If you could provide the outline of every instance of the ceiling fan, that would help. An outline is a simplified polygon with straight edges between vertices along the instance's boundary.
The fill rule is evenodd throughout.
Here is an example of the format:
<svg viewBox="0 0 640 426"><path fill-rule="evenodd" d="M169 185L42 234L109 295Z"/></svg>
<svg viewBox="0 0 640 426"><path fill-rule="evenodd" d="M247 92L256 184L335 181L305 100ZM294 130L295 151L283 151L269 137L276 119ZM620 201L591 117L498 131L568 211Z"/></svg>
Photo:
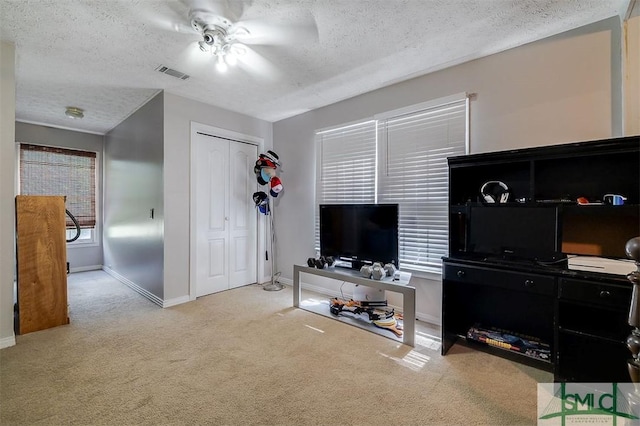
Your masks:
<svg viewBox="0 0 640 426"><path fill-rule="evenodd" d="M222 16L200 10L195 10L190 12L190 21L192 29L196 31L203 39L197 43L201 51L210 53L216 58L216 68L221 72L225 72L229 66L235 66L239 56L246 54L246 48L242 43L242 38L251 34L246 27L237 24Z"/></svg>
<svg viewBox="0 0 640 426"><path fill-rule="evenodd" d="M261 55L254 50L257 46L264 52L263 48L276 45L289 45L318 38L318 34L315 20L309 11L292 4L281 6L281 8L290 8L284 19L276 14L269 15L270 6L266 8L267 2L261 3L254 0L182 0L182 4L188 8L187 18L189 23L189 29L185 32L184 17L183 13L179 23L171 26L181 32L195 33L199 35L198 46L201 51L208 53L213 57L216 69L222 73L242 59L246 62L247 55L253 58ZM261 58L261 66L266 62L265 58Z"/></svg>

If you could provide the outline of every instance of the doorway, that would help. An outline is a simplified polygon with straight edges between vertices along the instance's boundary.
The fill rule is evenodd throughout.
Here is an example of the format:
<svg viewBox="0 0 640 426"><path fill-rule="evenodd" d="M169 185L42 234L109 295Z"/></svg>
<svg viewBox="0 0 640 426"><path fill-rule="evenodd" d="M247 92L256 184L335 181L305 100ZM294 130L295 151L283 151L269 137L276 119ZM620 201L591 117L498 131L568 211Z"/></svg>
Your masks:
<svg viewBox="0 0 640 426"><path fill-rule="evenodd" d="M246 136L192 122L191 141L191 245L190 295L191 299L257 282L257 213L252 197L257 188L253 167L258 154L257 142Z"/></svg>

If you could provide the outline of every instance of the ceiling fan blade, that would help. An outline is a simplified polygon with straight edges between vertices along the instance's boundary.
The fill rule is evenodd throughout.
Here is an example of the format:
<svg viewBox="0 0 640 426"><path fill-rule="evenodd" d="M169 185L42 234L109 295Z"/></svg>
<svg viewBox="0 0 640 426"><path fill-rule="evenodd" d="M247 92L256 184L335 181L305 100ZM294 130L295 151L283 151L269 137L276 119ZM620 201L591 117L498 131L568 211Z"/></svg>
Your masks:
<svg viewBox="0 0 640 426"><path fill-rule="evenodd" d="M296 23L283 23L271 22L255 19L257 20L245 20L238 22L231 27L230 32L234 33L237 28L242 28L246 29L248 33L238 32L237 40L243 43L258 45L282 45L298 43L307 43L319 40L317 25L314 20L306 20Z"/></svg>
<svg viewBox="0 0 640 426"><path fill-rule="evenodd" d="M168 31L176 32L182 34L188 34L192 35L197 33L189 26L181 22L166 20L156 17L155 19L153 18L148 19L149 22L157 28Z"/></svg>
<svg viewBox="0 0 640 426"><path fill-rule="evenodd" d="M155 27L162 30L176 32L186 34L195 34L195 33L189 24L187 17L189 10L178 2L168 2L162 5L168 9L159 9L150 7L141 10L141 17L143 22L148 22Z"/></svg>
<svg viewBox="0 0 640 426"><path fill-rule="evenodd" d="M272 62L252 48L248 46L244 46L245 53L238 57L238 62L237 66L249 73L255 78L273 82L280 81L284 76L281 70L278 69Z"/></svg>
<svg viewBox="0 0 640 426"><path fill-rule="evenodd" d="M232 21L236 21L240 19L246 8L250 6L253 0L180 0L184 5L192 11L197 11L206 13L226 18Z"/></svg>

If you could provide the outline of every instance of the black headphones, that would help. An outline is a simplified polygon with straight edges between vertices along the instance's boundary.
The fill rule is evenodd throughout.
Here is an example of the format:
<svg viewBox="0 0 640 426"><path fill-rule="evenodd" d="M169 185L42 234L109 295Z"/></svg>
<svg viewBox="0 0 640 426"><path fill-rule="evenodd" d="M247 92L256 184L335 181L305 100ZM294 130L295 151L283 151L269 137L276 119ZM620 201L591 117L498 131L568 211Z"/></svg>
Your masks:
<svg viewBox="0 0 640 426"><path fill-rule="evenodd" d="M480 190L482 197L484 202L492 204L495 203L507 203L509 196L509 190L508 186L504 183L500 181L488 181L483 184Z"/></svg>
<svg viewBox="0 0 640 426"><path fill-rule="evenodd" d="M319 269L323 269L327 266L332 266L334 262L334 261L333 257L329 256L326 257L322 256L321 257L316 259L314 258L308 258L307 263L308 266L313 268L314 267Z"/></svg>

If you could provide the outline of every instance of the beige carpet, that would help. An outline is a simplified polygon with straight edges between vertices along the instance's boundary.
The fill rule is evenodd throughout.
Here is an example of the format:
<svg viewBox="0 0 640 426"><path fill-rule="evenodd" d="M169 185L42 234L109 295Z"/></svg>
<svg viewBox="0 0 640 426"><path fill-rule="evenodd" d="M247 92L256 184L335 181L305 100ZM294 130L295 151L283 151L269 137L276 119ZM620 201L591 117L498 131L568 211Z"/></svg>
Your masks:
<svg viewBox="0 0 640 426"><path fill-rule="evenodd" d="M0 421L1 425L131 424L166 425L197 424L226 425L511 425L536 423L536 383L552 381L551 374L455 345L446 357L440 356L438 342L423 338L423 346L411 348L377 335L307 311L292 308L292 289L270 293L255 285L211 295L183 305L163 310L101 271L72 274L69 278L70 325L17 336L17 346L0 350Z"/></svg>

